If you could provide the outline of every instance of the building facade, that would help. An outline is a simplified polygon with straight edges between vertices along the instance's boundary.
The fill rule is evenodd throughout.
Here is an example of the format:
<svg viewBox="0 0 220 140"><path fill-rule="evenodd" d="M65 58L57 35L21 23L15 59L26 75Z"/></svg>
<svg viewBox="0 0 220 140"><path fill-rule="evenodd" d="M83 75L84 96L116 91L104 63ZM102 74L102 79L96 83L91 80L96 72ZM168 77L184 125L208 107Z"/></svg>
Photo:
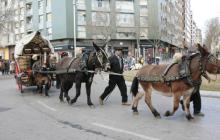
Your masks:
<svg viewBox="0 0 220 140"><path fill-rule="evenodd" d="M14 34L5 35L6 40L12 44L21 39L26 34L38 30L51 41L56 51L67 51L72 52L74 48L73 40L74 36L74 18L76 24L75 28L77 41L75 46L90 48L92 47L92 40L101 43L108 39L112 40L108 44L108 50L111 51L118 47L122 48L125 56L130 51L134 54L140 54L151 57L155 57L155 55L166 54L169 56L174 52L176 48L183 48L184 39L183 34L187 35L186 42L190 42L188 35L190 39L190 29L188 30L189 19L188 14L190 10L190 0L62 0L64 1L56 0L15 0L14 9L15 7L15 21Z"/></svg>

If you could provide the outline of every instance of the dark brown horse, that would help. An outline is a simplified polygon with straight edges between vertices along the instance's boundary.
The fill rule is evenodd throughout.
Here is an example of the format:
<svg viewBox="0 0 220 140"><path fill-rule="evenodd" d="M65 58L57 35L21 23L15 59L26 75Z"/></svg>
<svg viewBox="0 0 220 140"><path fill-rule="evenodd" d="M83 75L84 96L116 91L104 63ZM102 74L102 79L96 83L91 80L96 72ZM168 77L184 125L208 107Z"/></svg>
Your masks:
<svg viewBox="0 0 220 140"><path fill-rule="evenodd" d="M193 118L191 115L189 108L190 104L190 97L195 87L201 84L201 76L207 77L206 70L210 73L215 74L219 73L220 64L218 60L205 49L198 44L197 45L198 49L198 53L188 56L182 57L182 63L178 63L171 65L147 65L140 69L137 74L132 83L131 90L134 97L132 107L134 114L138 112L137 108L138 102L144 94L142 93L138 93L138 84L140 83L144 91L145 95L145 101L148 106L155 117L160 118L160 115L154 107L153 108L151 97L152 89L161 92L165 96L173 96L173 111L166 111L165 116L172 116L178 108L181 96L183 96L184 106L186 107L185 111L187 120L189 120Z"/></svg>
<svg viewBox="0 0 220 140"><path fill-rule="evenodd" d="M81 88L81 83L85 83L87 95L87 104L90 106L94 105L93 104L91 100L90 94L91 92L91 85L93 80L94 74L83 70L81 68L82 61L82 57L75 58L65 57L56 65L56 70L66 70L67 72L67 73L57 75L57 87L61 86L59 99L62 103L63 99L63 91L64 93L64 97L66 97L67 102L72 104L76 102L78 97L80 96ZM93 48L94 46L95 51L89 53L88 56L87 65L86 63L88 71L94 71L98 68L106 69L109 63L108 61L108 57L105 51L104 50L105 45L104 45L100 47L93 43ZM70 98L68 94L69 90L73 87L73 83L75 83L76 89L76 94L74 98L70 101ZM68 73L68 72L71 69L77 70L73 73Z"/></svg>

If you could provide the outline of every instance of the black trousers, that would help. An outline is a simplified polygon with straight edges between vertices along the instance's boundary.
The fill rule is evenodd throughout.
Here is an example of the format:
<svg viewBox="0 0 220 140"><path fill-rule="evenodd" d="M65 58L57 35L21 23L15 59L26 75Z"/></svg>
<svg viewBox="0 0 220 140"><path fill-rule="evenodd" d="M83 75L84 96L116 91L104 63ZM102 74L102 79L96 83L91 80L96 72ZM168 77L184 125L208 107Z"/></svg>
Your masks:
<svg viewBox="0 0 220 140"><path fill-rule="evenodd" d="M109 75L109 81L108 85L105 89L103 93L100 97L103 101L112 91L113 91L116 85L117 85L120 91L122 98L122 102L127 102L128 98L127 93L127 89L124 78L123 76L111 75Z"/></svg>
<svg viewBox="0 0 220 140"><path fill-rule="evenodd" d="M196 90L191 96L190 101L194 102L193 103L194 113L197 114L195 113L200 113L201 109L201 100L200 89L200 85Z"/></svg>

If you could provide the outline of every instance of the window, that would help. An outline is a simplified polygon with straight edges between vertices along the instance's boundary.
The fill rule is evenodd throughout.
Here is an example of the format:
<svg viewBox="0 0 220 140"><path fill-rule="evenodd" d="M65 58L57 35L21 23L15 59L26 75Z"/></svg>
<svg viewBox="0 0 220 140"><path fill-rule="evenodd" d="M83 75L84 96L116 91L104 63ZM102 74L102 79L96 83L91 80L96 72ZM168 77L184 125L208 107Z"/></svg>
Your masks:
<svg viewBox="0 0 220 140"><path fill-rule="evenodd" d="M15 25L16 28L19 28L19 24L20 26L19 22L16 22Z"/></svg>
<svg viewBox="0 0 220 140"><path fill-rule="evenodd" d="M99 12L93 12L92 15L92 24L96 26L109 26L110 24L110 14L109 13Z"/></svg>
<svg viewBox="0 0 220 140"><path fill-rule="evenodd" d="M26 5L26 9L29 10L33 9L32 8L32 3L27 3Z"/></svg>
<svg viewBox="0 0 220 140"><path fill-rule="evenodd" d="M39 18L39 23L43 23L43 15L40 15Z"/></svg>
<svg viewBox="0 0 220 140"><path fill-rule="evenodd" d="M85 4L85 0L78 0L77 10L78 9L85 10L86 9Z"/></svg>
<svg viewBox="0 0 220 140"><path fill-rule="evenodd" d="M41 9L43 9L43 0L39 0L41 1L38 1L38 7L39 11Z"/></svg>
<svg viewBox="0 0 220 140"><path fill-rule="evenodd" d="M148 24L147 17L140 17L140 26L143 27L147 27Z"/></svg>
<svg viewBox="0 0 220 140"><path fill-rule="evenodd" d="M19 34L16 34L15 36L15 40L18 41L19 39Z"/></svg>
<svg viewBox="0 0 220 140"><path fill-rule="evenodd" d="M81 11L79 11L77 12L78 16L78 25L86 25L86 13Z"/></svg>
<svg viewBox="0 0 220 140"><path fill-rule="evenodd" d="M147 16L148 14L148 10L146 6L141 6L140 9L140 16Z"/></svg>
<svg viewBox="0 0 220 140"><path fill-rule="evenodd" d="M46 18L47 23L48 22L52 21L52 14L51 13L47 13Z"/></svg>
<svg viewBox="0 0 220 140"><path fill-rule="evenodd" d="M133 14L134 10L134 1L132 0L127 1L119 0L117 1L116 2L116 11L121 12L132 12Z"/></svg>
<svg viewBox="0 0 220 140"><path fill-rule="evenodd" d="M116 24L117 26L126 27L130 27L134 26L134 14L117 14L117 19Z"/></svg>
<svg viewBox="0 0 220 140"><path fill-rule="evenodd" d="M25 14L25 9L23 8L20 9L20 14L23 15Z"/></svg>
<svg viewBox="0 0 220 140"><path fill-rule="evenodd" d="M86 38L86 27L84 26L79 26L77 27L78 33L78 38Z"/></svg>
<svg viewBox="0 0 220 140"><path fill-rule="evenodd" d="M32 22L32 17L27 17L26 19L26 23L29 24L33 23Z"/></svg>
<svg viewBox="0 0 220 140"><path fill-rule="evenodd" d="M24 27L24 20L21 20L20 23L21 27Z"/></svg>
<svg viewBox="0 0 220 140"><path fill-rule="evenodd" d="M147 1L149 0L140 0L140 5L147 5Z"/></svg>
<svg viewBox="0 0 220 140"><path fill-rule="evenodd" d="M105 11L109 11L110 9L110 0L92 0L92 10L98 10Z"/></svg>

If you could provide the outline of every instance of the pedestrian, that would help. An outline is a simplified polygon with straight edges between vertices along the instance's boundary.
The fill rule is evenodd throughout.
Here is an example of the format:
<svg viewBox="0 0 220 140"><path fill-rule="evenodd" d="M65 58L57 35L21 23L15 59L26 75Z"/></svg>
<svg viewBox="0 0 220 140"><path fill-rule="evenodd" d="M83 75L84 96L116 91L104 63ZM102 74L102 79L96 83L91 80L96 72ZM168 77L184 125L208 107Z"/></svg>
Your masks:
<svg viewBox="0 0 220 140"><path fill-rule="evenodd" d="M135 67L135 59L132 55L131 52L128 52L128 56L127 61L128 65L128 69L131 70Z"/></svg>
<svg viewBox="0 0 220 140"><path fill-rule="evenodd" d="M13 74L15 71L15 61L13 60L11 60L10 65L10 69L9 67L10 71L10 74Z"/></svg>
<svg viewBox="0 0 220 140"><path fill-rule="evenodd" d="M125 80L123 76L121 74L120 76L118 75L109 74L109 81L108 85L105 89L101 96L99 97L99 101L101 105L103 105L103 101L114 89L116 85L117 85L120 91L122 98L122 105L131 105L128 103L127 88L125 82ZM110 71L115 73L122 74L123 72L123 67L124 67L122 55L122 51L120 50L115 50L115 54L109 58L110 64Z"/></svg>

